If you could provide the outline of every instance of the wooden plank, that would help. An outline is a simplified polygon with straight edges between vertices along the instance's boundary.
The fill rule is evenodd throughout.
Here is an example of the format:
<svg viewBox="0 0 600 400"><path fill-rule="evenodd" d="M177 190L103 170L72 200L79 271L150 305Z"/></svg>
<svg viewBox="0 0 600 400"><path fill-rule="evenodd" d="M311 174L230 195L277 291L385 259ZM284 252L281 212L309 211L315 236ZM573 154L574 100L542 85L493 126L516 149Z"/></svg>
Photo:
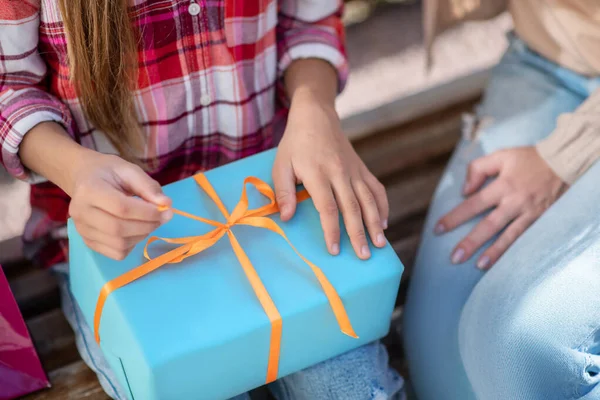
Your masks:
<svg viewBox="0 0 600 400"><path fill-rule="evenodd" d="M411 173L399 180L387 186L389 202L390 202L390 213L389 220L390 226L397 223L416 214L422 214L427 210L433 194L445 167L443 163L424 170Z"/></svg>
<svg viewBox="0 0 600 400"><path fill-rule="evenodd" d="M35 269L27 273L9 281L12 290L16 300L23 315L26 319L54 309L58 307L60 300L60 296L59 291L55 277L47 270Z"/></svg>
<svg viewBox="0 0 600 400"><path fill-rule="evenodd" d="M58 308L30 319L26 321L28 327L37 350L45 370L50 371L63 367L71 363L76 362L80 358L76 347L74 334L70 326L66 320L61 310Z"/></svg>
<svg viewBox="0 0 600 400"><path fill-rule="evenodd" d="M392 129L361 141L354 142L354 147L372 173L380 179L384 179L390 175L451 153L460 137L462 122L462 115L472 109L473 103L469 102L447 110L443 113Z"/></svg>
<svg viewBox="0 0 600 400"><path fill-rule="evenodd" d="M104 392L95 374L87 367L83 361L79 361L53 371L49 375L50 380L52 385L51 389L41 391L25 397L24 400L78 400L82 399L91 400L111 400Z"/></svg>
<svg viewBox="0 0 600 400"><path fill-rule="evenodd" d="M394 249L398 255L405 267L405 270L402 277L403 281L407 280L411 275L421 235L415 234L391 243Z"/></svg>

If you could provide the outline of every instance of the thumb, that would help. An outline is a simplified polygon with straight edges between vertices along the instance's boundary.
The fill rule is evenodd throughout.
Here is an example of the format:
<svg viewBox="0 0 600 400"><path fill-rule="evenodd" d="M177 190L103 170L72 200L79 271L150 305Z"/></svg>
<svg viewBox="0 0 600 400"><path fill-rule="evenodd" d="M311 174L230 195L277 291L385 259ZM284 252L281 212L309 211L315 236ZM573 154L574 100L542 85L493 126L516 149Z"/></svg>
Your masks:
<svg viewBox="0 0 600 400"><path fill-rule="evenodd" d="M276 160L272 172L275 190L276 200L280 210L281 219L284 221L290 220L294 215L296 207L296 194L295 177L293 169L289 162L277 162Z"/></svg>
<svg viewBox="0 0 600 400"><path fill-rule="evenodd" d="M165 195L159 183L153 179L144 171L139 166L131 164L128 168L122 169L119 174L121 179L120 183L123 188L132 194L138 196L143 199L158 206L163 206L170 207L172 203L170 198Z"/></svg>
<svg viewBox="0 0 600 400"><path fill-rule="evenodd" d="M486 181L490 177L497 175L500 171L502 163L501 162L501 158L499 153L493 153L476 159L469 164L467 171L467 175L463 189L464 195L470 195L479 189Z"/></svg>

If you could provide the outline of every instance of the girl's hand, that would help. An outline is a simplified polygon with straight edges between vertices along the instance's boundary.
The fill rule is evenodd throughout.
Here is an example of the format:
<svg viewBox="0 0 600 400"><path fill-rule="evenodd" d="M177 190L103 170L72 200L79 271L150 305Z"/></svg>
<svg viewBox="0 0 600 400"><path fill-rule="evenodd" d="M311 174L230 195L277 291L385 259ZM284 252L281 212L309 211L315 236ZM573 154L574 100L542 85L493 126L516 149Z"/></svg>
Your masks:
<svg viewBox="0 0 600 400"><path fill-rule="evenodd" d="M461 263L468 259L482 246L496 235L503 231L490 247L483 253L477 262L477 267L484 270L490 268L518 237L553 204L568 186L554 173L532 146L499 151L473 161L469 166L463 194L469 197L439 221L434 231L439 234L452 230L489 209L493 209L456 247L451 256L452 263ZM487 178L496 177L490 184L482 188Z"/></svg>
<svg viewBox="0 0 600 400"><path fill-rule="evenodd" d="M171 206L171 200L163 194L159 184L151 178L139 167L115 156L88 151L82 166L77 172L69 184L71 199L69 212L79 233L90 248L108 257L118 260L124 259L136 245L143 240L153 231L172 217L172 211L159 212L157 205Z"/></svg>
<svg viewBox="0 0 600 400"><path fill-rule="evenodd" d="M341 212L355 252L362 259L370 258L370 252L363 222L365 223L372 241L378 247L383 247L386 242L383 231L387 228L388 202L384 186L370 173L341 130L340 122L332 103L322 101L308 91L294 94L286 130L279 147L273 171L276 196L283 221L291 219L296 209L296 184L302 183L310 194L319 213L328 250L333 256L339 253L340 234L339 211Z"/></svg>

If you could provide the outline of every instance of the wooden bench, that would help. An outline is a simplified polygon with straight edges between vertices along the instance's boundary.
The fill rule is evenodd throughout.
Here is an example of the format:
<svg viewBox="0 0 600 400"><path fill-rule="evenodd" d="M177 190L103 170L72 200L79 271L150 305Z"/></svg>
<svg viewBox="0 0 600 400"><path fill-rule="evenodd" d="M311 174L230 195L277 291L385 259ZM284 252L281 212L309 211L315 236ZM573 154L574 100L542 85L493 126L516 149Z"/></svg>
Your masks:
<svg viewBox="0 0 600 400"><path fill-rule="evenodd" d="M471 110L475 103L471 100L445 110L355 141L354 146L366 164L387 187L391 206L390 227L387 233L388 238L406 266L406 270L398 299L398 308L394 319L399 317L423 223L431 196L452 150L460 135L461 115ZM60 300L57 285L49 272L37 269L22 259L20 251L20 237L0 243L0 259L33 338L45 369L48 373L53 387L29 396L27 400L107 399L95 376L81 360L75 346L74 336L59 307ZM384 340L390 351L392 365L404 371L402 351L398 339L399 324L394 323L391 334ZM262 392L257 392L258 399Z"/></svg>

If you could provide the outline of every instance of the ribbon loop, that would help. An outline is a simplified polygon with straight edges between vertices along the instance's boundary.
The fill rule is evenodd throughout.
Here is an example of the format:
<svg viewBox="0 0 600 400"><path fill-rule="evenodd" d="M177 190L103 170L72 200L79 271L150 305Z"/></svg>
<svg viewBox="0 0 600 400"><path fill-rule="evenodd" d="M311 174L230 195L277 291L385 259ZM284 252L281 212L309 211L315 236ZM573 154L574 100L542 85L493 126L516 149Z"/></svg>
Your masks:
<svg viewBox="0 0 600 400"><path fill-rule="evenodd" d="M96 342L100 343L99 331L102 312L107 298L114 291L142 277L167 264L180 262L209 248L219 241L223 236L227 235L233 250L255 294L271 323L271 335L266 384L277 379L281 343L282 325L281 317L271 297L231 229L234 225L246 225L269 230L281 236L293 250L312 270L328 300L342 333L354 338L358 338L353 329L342 301L339 295L321 270L306 258L295 248L279 225L267 216L279 211L277 206L273 189L265 182L255 177L247 177L244 181L240 200L230 215L216 192L204 174L200 173L193 177L197 183L217 206L226 219L227 223L206 219L175 209L171 210L178 215L214 226L213 230L203 235L178 238L165 238L153 237L149 238L144 248L144 257L149 261L106 283L101 290L96 306L94 317L94 331ZM248 183L269 200L269 204L250 210L246 188ZM148 250L149 246L156 241L161 241L179 246L155 258L150 257ZM301 202L309 198L308 193L304 190L297 193L297 201ZM160 207L159 210L166 211L166 207Z"/></svg>

